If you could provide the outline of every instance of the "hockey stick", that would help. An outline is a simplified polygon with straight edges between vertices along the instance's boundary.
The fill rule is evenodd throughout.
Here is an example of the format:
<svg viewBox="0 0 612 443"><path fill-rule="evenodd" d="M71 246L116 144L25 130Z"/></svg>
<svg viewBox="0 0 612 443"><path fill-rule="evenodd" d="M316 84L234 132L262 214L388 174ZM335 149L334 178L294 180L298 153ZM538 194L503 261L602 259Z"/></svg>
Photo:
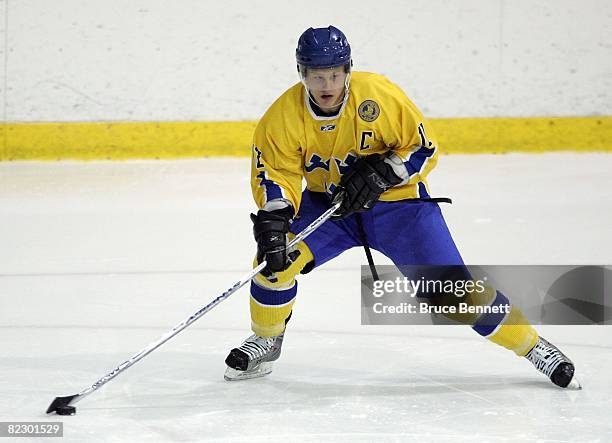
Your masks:
<svg viewBox="0 0 612 443"><path fill-rule="evenodd" d="M76 413L76 408L72 405L78 402L110 381L159 347L193 323L247 283L253 279L256 275L264 269L267 264L265 260L256 267L241 279L236 282L228 289L205 306L178 324L171 330L160 338L129 358L103 377L98 380L89 387L77 394L61 397L56 397L45 412L48 414L54 412L60 415L72 415ZM292 239L287 246L289 250L312 233L321 225L330 218L333 213L340 207L340 203L336 203Z"/></svg>

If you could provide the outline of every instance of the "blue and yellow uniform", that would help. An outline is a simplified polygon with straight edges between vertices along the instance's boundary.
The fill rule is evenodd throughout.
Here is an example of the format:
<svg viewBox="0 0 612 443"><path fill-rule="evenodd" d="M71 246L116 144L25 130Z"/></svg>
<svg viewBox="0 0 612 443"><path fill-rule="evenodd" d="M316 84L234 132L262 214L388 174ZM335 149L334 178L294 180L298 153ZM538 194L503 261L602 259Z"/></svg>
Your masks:
<svg viewBox="0 0 612 443"><path fill-rule="evenodd" d="M274 102L260 121L255 131L253 145L253 158L251 184L255 200L261 209L269 201L281 198L291 203L297 213L299 209L304 177L308 191L331 193L345 171L360 156L382 153L392 150L401 157L410 175L409 179L400 185L390 189L381 196L381 201L394 201L424 196L427 192L426 176L436 165L438 152L436 140L432 129L421 113L399 87L381 75L363 72L353 72L351 78L349 96L336 117L322 117L315 114L302 83L296 84Z"/></svg>
<svg viewBox="0 0 612 443"><path fill-rule="evenodd" d="M329 207L330 197L344 172L361 156L393 152L401 183L385 192L374 207L361 215L364 229L371 247L386 255L397 265L463 265L462 260L436 203L421 201L429 196L427 176L437 163L438 146L434 131L418 109L399 87L380 74L353 72L350 81L350 90L337 114L330 117L317 113L302 83L293 86L274 102L260 121L254 133L251 184L254 197L259 208L268 208L278 202L290 204L297 215L290 232L298 233ZM307 272L353 247L362 245L354 214L340 221L329 220L298 246L300 255L286 271L276 273L274 281L259 274L252 282L250 303L253 332L267 338L284 332L286 319L290 316L297 292L296 274ZM469 319L473 329L481 335L524 356L536 343L538 335L517 308L513 307L508 315ZM489 288L483 295L470 294L467 299L473 304L502 305L510 302L502 293Z"/></svg>

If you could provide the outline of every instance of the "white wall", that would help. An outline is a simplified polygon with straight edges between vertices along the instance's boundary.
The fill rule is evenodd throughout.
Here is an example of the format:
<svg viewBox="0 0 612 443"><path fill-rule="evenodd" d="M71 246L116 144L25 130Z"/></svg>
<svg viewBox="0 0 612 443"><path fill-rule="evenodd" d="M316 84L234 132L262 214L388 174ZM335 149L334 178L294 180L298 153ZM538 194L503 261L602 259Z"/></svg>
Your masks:
<svg viewBox="0 0 612 443"><path fill-rule="evenodd" d="M236 0L0 0L0 83L3 118L9 121L183 120L228 120L257 119L278 95L297 80L294 58L296 40L305 27L335 24L345 31L352 44L356 69L382 72L401 85L422 109L431 117L481 116L612 115L612 3L608 0L326 0L290 1Z"/></svg>

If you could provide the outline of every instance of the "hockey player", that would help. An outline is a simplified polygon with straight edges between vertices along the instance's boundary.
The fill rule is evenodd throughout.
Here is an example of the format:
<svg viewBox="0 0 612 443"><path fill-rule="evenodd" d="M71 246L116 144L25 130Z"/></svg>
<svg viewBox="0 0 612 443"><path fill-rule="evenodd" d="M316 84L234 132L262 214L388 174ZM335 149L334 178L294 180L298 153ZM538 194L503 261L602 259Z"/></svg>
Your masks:
<svg viewBox="0 0 612 443"><path fill-rule="evenodd" d="M430 124L399 87L381 75L352 71L351 49L345 35L337 28L330 26L326 28L309 28L300 36L296 51L297 67L301 81L286 91L270 106L255 130L252 148L252 191L259 210L256 215L251 215L257 248L255 265L265 259L268 267L251 282L250 306L253 335L227 356L225 379L230 380L248 379L270 374L272 362L279 357L286 327L297 292L296 275L307 273L350 248L367 243L399 265L464 265L437 204L430 199L427 175L437 165L438 145ZM576 386L573 363L553 345L539 336L517 307L513 306L507 315L473 317L470 324L477 333L527 359L559 387ZM329 208L332 200L342 204L333 216L291 252L286 250L287 241ZM502 305L510 303L500 291L491 290L480 296L472 295L471 304ZM302 181L306 180L306 190L302 192Z"/></svg>

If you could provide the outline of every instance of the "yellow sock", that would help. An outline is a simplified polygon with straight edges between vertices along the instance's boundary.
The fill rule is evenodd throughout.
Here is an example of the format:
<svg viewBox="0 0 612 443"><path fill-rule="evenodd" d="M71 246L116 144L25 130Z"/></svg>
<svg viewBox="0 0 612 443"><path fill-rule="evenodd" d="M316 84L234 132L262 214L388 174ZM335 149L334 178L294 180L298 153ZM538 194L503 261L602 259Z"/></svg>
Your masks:
<svg viewBox="0 0 612 443"><path fill-rule="evenodd" d="M258 302L251 296L250 300L251 322L251 327L254 333L262 337L271 337L279 335L285 330L285 321L291 313L295 299L281 306L269 306L263 305Z"/></svg>
<svg viewBox="0 0 612 443"><path fill-rule="evenodd" d="M535 329L531 326L520 310L516 306L512 306L511 311L501 325L490 335L485 338L514 352L519 356L525 356L535 345L538 339L538 334Z"/></svg>

